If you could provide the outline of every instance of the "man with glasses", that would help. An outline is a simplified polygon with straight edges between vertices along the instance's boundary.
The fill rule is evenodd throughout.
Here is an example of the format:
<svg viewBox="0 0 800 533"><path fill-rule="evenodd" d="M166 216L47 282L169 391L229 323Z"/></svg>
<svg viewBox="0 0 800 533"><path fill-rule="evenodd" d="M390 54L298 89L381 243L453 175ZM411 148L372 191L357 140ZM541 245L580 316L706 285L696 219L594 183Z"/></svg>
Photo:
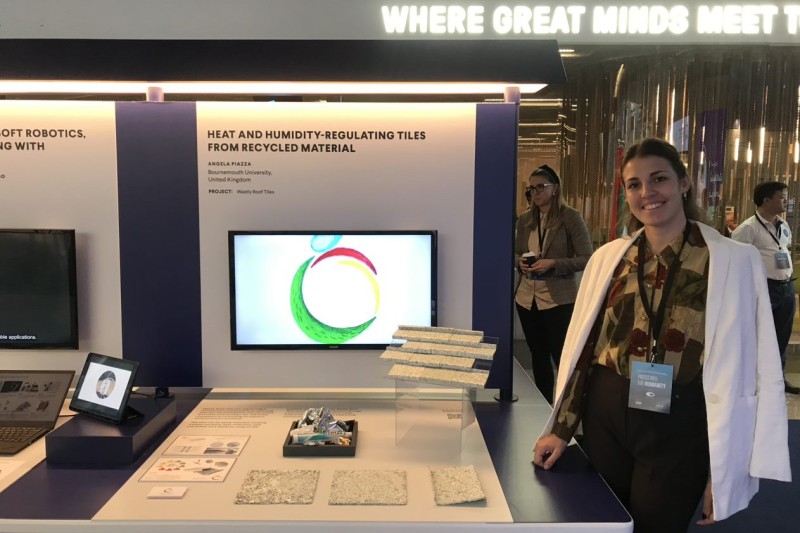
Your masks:
<svg viewBox="0 0 800 533"><path fill-rule="evenodd" d="M759 183L754 190L755 214L740 224L733 232L731 238L737 241L753 245L759 250L766 269L769 293L782 365L785 369L786 351L792 333L795 311L795 292L793 282L793 266L791 258L791 230L780 214L786 211L788 199L788 186L782 182L771 181ZM785 380L785 392L793 394L800 394L800 388Z"/></svg>

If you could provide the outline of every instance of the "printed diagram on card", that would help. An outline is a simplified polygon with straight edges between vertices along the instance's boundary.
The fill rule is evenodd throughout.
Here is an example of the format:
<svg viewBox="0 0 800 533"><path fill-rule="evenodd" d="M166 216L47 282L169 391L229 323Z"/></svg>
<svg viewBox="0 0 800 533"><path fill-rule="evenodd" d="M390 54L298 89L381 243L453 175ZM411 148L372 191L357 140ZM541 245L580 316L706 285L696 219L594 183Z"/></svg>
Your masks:
<svg viewBox="0 0 800 533"><path fill-rule="evenodd" d="M235 462L235 458L184 457L163 457L158 459L142 477L139 481L156 481L161 482L174 481L223 482Z"/></svg>
<svg viewBox="0 0 800 533"><path fill-rule="evenodd" d="M163 455L170 456L238 456L250 436L237 435L233 436L189 436L185 435L177 437L175 441L166 449Z"/></svg>

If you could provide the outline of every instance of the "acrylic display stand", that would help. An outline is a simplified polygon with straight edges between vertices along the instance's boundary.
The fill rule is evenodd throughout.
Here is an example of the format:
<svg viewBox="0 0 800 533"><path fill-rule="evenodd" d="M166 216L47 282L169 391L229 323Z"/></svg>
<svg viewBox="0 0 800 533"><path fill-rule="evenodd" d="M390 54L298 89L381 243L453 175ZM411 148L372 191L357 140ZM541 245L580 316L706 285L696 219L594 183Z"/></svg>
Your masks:
<svg viewBox="0 0 800 533"><path fill-rule="evenodd" d="M476 421L472 405L476 397L476 389L457 383L440 384L422 381L395 379L395 440L397 446L453 457L460 456L463 448L463 431ZM473 360L473 368L491 368L491 361ZM500 340L495 337L484 336L479 342L497 345ZM456 343L442 343L450 349L459 347Z"/></svg>
<svg viewBox="0 0 800 533"><path fill-rule="evenodd" d="M174 399L130 398L128 404L143 415L118 424L112 424L81 415L77 415L45 437L46 449L46 459L49 464L78 465L127 465L133 463L148 447L156 437L172 426L176 418L176 405Z"/></svg>
<svg viewBox="0 0 800 533"><path fill-rule="evenodd" d="M397 447L410 449L415 453L421 453L442 458L452 458L461 456L464 429L475 422L475 415L470 402L475 398L474 389L456 388L451 386L399 380L395 380L395 442Z"/></svg>

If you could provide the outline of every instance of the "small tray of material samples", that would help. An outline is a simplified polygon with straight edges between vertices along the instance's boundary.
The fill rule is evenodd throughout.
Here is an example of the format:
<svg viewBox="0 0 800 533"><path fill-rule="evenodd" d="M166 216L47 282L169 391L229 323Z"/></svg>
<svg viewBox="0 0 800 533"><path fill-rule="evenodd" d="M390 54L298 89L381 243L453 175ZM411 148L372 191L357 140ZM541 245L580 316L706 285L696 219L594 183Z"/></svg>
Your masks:
<svg viewBox="0 0 800 533"><path fill-rule="evenodd" d="M349 438L344 436L333 436L333 442L317 442L313 444L303 443L293 444L292 431L298 428L298 422L294 421L287 435L283 445L283 457L355 457L358 431L358 422L354 420L343 421L347 429L347 432L352 434Z"/></svg>

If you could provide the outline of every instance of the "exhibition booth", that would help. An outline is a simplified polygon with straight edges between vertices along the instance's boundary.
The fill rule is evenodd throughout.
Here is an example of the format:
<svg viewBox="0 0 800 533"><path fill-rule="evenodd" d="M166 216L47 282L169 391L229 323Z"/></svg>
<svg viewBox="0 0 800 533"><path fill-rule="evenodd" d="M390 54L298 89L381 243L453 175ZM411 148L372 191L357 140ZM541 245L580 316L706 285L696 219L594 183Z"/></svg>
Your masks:
<svg viewBox="0 0 800 533"><path fill-rule="evenodd" d="M63 272L59 339L48 339L53 324L19 326L20 313L3 307L0 337L0 368L11 371L61 370L84 378L69 395L53 432L16 454L0 457L0 528L4 531L257 531L266 526L293 531L370 529L431 531L509 528L570 531L632 531L631 519L575 444L551 472L533 467L530 449L551 410L512 356L513 219L515 203L518 109L513 97L502 103L370 103L251 101L162 101L167 82L258 81L269 73L298 72L296 81L321 82L307 72L348 73L348 81L371 81L352 68L368 56L363 72L381 72L381 63L395 68L376 81L461 81L448 71L510 72L506 86L560 81L564 71L552 70L555 42L499 41L479 46L444 40L440 46L345 42L308 45L277 32L284 41L207 43L158 42L88 41L69 35L1 35L4 50L15 46L20 62L3 53L4 78L39 80L77 79L122 82L132 75L151 96L147 102L112 96L82 102L38 96L0 101L0 229L67 234L62 255L39 261ZM391 364L378 357L400 324L462 328L498 339L487 382L479 388L401 382L387 377ZM287 456L287 433L309 408L328 407L339 420L355 421L351 456ZM135 407L144 416L111 424L66 409L86 389L104 401L126 385L139 387L117 407ZM441 468L472 467L484 498L441 504L435 478ZM138 363L129 382L83 368L89 352Z"/></svg>
<svg viewBox="0 0 800 533"><path fill-rule="evenodd" d="M511 286L511 234L516 118L515 104L399 104L4 101L0 107L10 148L4 151L2 209L8 228L34 237L72 235L47 264L58 271L66 254L66 300L64 314L37 323L37 305L31 305L28 325L20 326L18 312L1 355L8 370L70 369L81 375L70 404L53 433L0 463L7 474L0 497L2 528L9 531L147 529L255 531L265 523L287 529L375 527L447 530L513 524L543 529L559 522L576 531L588 524L602 531L629 531L631 520L575 445L555 472L537 471L531 463L531 444L550 410L523 372L513 367L509 344L511 317L503 286ZM498 338L486 382L479 389L420 383L407 388L387 376L389 364L377 357L401 324L460 327ZM339 418L358 421L358 441L352 456L296 457L284 453L288 429L308 408L325 406ZM484 495L479 502L437 506L430 478L439 468L472 468ZM314 479L299 482L306 495L303 504L264 501L263 487L277 483L279 492L302 473ZM103 406L133 383L143 388L116 402L117 424L87 418L85 400ZM362 502L336 499L355 487L372 486L370 496L394 485L400 478L402 499ZM132 369L100 358L83 368L87 352L110 355L137 364ZM496 402L493 391L513 387L521 398L518 403ZM67 323L54 346L45 342L55 319ZM26 395L45 388L33 379L17 378ZM121 414L126 402L145 416L126 421ZM365 472L389 474L366 482L346 478ZM42 290L40 297L53 297L51 312L65 297ZM9 271L27 281L27 268Z"/></svg>
<svg viewBox="0 0 800 533"><path fill-rule="evenodd" d="M52 387L24 373L36 367L71 369L81 376L66 414L52 433L5 461L8 474L0 499L4 530L141 528L157 524L170 530L225 526L245 530L266 521L294 529L313 528L318 521L349 528L381 522L396 527L447 529L503 523L597 522L608 531L627 530L630 520L576 447L561 477L535 471L530 461L530 443L550 410L518 368L518 404L498 403L489 392L420 383L407 388L387 377L388 364L377 357L401 324L461 326L506 339L497 343L486 388L510 388L509 313L500 289L511 277L508 228L513 189L516 114L512 104L167 103L0 101L9 148L4 151L2 209L14 238L4 243L6 257L47 257L6 269L17 291L27 283L35 298L15 294L14 314L6 306L3 366L20 374L4 380L3 393L22 395L9 410L23 412ZM288 428L307 408L322 406L358 423L358 446L351 457L287 457L282 451ZM335 484L345 470L402 473L407 500L368 505L330 504L343 489ZM248 475L316 471L308 505L249 505ZM481 502L447 506L434 504L430 469L468 465L474 469L485 497ZM593 496L551 506L559 491L574 492L570 477ZM121 414L128 402L145 416L127 421ZM165 388L173 389L175 398L141 397ZM82 370L86 351L125 358L120 361L92 355ZM43 286L64 280L61 292ZM46 270L47 284L30 271ZM148 387L120 397L135 384ZM373 493L392 482L379 479Z"/></svg>

